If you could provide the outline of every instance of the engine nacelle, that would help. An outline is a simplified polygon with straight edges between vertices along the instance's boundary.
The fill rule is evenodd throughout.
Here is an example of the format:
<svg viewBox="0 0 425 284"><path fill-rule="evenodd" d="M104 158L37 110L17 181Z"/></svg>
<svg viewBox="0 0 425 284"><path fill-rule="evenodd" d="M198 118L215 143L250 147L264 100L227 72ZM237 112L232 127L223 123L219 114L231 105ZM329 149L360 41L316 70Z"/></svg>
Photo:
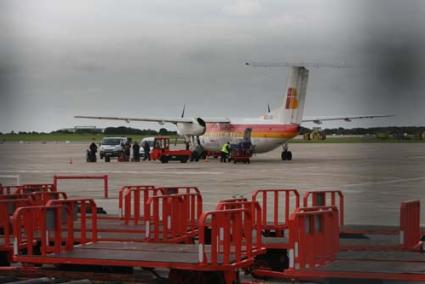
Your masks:
<svg viewBox="0 0 425 284"><path fill-rule="evenodd" d="M191 123L187 122L181 122L177 123L177 130L180 135L187 136L199 136L204 134L206 130L206 124L204 120L200 118L194 118Z"/></svg>

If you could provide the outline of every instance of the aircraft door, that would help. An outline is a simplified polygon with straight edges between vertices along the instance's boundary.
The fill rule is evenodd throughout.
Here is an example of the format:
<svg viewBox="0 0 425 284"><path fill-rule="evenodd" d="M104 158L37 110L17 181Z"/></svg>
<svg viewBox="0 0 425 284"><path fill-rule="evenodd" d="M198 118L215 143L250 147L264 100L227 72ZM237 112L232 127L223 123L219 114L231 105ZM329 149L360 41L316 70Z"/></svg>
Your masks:
<svg viewBox="0 0 425 284"><path fill-rule="evenodd" d="M252 128L247 128L244 130L243 141L243 142L247 142L251 143L251 138Z"/></svg>

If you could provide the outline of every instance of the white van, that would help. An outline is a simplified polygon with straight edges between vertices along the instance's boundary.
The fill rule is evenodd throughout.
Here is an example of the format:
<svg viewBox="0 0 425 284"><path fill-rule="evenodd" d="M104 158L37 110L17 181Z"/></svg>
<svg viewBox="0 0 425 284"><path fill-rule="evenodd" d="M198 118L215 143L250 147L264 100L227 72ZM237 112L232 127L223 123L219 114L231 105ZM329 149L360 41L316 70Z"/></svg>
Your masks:
<svg viewBox="0 0 425 284"><path fill-rule="evenodd" d="M100 159L102 159L106 156L111 157L118 157L119 153L123 151L123 147L121 146L128 142L128 138L126 137L104 137L101 142L100 145L99 151Z"/></svg>

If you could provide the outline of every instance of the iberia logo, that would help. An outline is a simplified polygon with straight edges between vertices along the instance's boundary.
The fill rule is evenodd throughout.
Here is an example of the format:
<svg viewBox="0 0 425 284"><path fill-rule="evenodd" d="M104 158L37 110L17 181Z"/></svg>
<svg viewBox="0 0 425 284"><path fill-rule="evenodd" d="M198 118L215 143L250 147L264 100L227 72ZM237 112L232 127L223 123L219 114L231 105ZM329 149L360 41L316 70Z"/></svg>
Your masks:
<svg viewBox="0 0 425 284"><path fill-rule="evenodd" d="M296 109L298 106L297 94L297 90L294 88L288 88L288 92L287 97L286 104L285 108L288 109Z"/></svg>

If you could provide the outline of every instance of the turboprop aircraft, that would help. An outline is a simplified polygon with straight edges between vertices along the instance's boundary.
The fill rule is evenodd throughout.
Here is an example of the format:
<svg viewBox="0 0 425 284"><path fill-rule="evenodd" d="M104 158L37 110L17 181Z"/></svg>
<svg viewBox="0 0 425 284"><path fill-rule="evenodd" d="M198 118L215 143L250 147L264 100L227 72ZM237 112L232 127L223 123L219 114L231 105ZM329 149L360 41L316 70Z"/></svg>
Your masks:
<svg viewBox="0 0 425 284"><path fill-rule="evenodd" d="M322 117L303 119L304 104L306 96L309 71L305 66L290 66L287 84L282 103L279 107L258 118L244 118L240 119L222 118L203 118L199 117L189 118L184 118L184 110L180 118L143 117L139 118L123 117L81 116L75 116L75 118L118 120L127 122L134 121L157 122L161 124L168 123L176 124L178 134L185 137L185 141L191 141L192 145L199 144L207 151L218 152L226 142L234 143L238 143L243 139L245 131L250 130L251 134L251 141L254 146L255 153L262 153L274 150L281 145L283 148L281 155L282 160L292 160L292 153L288 149L288 141L299 134L301 123L308 122L320 124L324 121L337 120L350 121L356 119L387 117L392 115L367 115L351 116L329 117Z"/></svg>

